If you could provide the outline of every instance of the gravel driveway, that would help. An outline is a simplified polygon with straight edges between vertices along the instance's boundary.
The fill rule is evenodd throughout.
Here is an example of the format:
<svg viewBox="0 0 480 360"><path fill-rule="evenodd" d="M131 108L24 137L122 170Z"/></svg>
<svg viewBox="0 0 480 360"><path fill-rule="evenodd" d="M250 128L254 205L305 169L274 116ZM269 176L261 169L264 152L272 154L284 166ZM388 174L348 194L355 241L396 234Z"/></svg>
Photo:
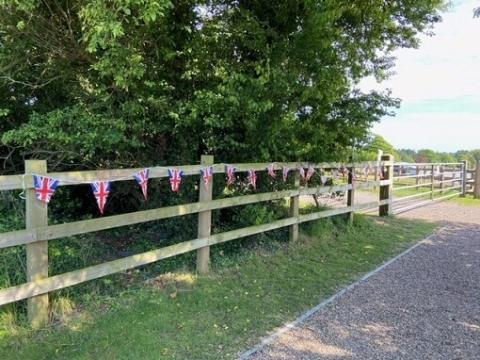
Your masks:
<svg viewBox="0 0 480 360"><path fill-rule="evenodd" d="M480 359L480 207L466 207L450 202L443 202L402 214L403 217L412 217L441 222L448 225L407 253L347 291L268 344L244 359L443 359Z"/></svg>

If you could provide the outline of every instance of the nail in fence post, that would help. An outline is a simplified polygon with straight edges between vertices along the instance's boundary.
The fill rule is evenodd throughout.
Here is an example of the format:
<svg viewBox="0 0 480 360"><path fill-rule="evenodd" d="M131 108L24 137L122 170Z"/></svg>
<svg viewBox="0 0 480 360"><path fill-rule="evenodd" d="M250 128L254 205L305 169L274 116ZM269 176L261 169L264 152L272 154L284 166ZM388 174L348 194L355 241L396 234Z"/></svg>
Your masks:
<svg viewBox="0 0 480 360"><path fill-rule="evenodd" d="M353 206L354 204L355 188L355 167L353 166L349 168L348 181L348 185L352 185L352 189L348 190L347 195L347 206ZM354 214L353 210L352 212L347 213L349 223L353 223Z"/></svg>
<svg viewBox="0 0 480 360"><path fill-rule="evenodd" d="M202 238L210 236L211 232L211 210L199 212L198 217L198 238ZM201 274L205 274L209 272L210 254L210 247L206 246L197 250L197 271ZM213 185L213 178L206 186L200 174L199 191L199 202L205 201L209 201L212 199ZM213 165L214 161L214 157L209 155L201 155L201 165L207 167Z"/></svg>
<svg viewBox="0 0 480 360"><path fill-rule="evenodd" d="M294 196L290 197L290 217L298 217L299 213L299 196ZM299 234L299 226L298 224L294 224L289 227L289 238L291 242L294 242L298 240ZM299 174L298 169L295 169L294 174L294 185L295 189L299 189L300 187L300 178Z"/></svg>
<svg viewBox="0 0 480 360"><path fill-rule="evenodd" d="M480 160L476 160L476 166L474 172L474 177L475 175L474 182L474 195L476 199L479 199L480 197Z"/></svg>
<svg viewBox="0 0 480 360"><path fill-rule="evenodd" d="M462 162L462 180L461 185L462 183L462 188L461 197L465 197L466 193L466 184L467 166L467 162L468 161L464 160Z"/></svg>
<svg viewBox="0 0 480 360"><path fill-rule="evenodd" d="M379 216L387 216L393 214L392 203L392 187L393 169L393 165L394 157L391 155L383 155L381 160L386 163L384 167L385 171L384 172L384 178L385 184L380 186L380 194L379 192L380 201L384 200L388 200L387 204L381 205L379 207Z"/></svg>
<svg viewBox="0 0 480 360"><path fill-rule="evenodd" d="M48 277L48 241L40 241L26 245L27 265L27 281L34 281ZM26 228L31 229L48 225L48 214L47 205L41 202L36 199L34 189L31 188L26 191ZM35 296L27 300L27 307L28 319L32 327L37 329L42 327L48 323L48 317L49 295L46 294ZM25 171L26 177L33 174L44 175L47 173L47 164L45 160L27 160L25 163Z"/></svg>

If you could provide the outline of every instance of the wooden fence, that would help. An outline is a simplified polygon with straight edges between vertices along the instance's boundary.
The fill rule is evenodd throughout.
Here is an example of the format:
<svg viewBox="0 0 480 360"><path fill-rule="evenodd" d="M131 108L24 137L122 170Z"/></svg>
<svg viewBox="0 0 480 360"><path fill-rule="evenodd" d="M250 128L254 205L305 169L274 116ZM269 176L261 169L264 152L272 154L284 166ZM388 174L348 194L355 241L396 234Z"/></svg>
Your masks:
<svg viewBox="0 0 480 360"><path fill-rule="evenodd" d="M468 192L468 186L469 182L468 177L469 172L465 161L456 163L395 163L393 167L392 188L392 204L391 211L396 214L429 204L433 201L441 201L455 196L464 195Z"/></svg>
<svg viewBox="0 0 480 360"><path fill-rule="evenodd" d="M36 199L33 185L32 174L45 175L60 180L60 186L68 186L98 180L123 181L140 169L103 170L47 173L46 161L36 160L25 161L25 174L20 175L0 176L0 191L24 189L25 193L26 209L26 229L0 234L0 248L25 245L27 253L27 283L21 284L0 290L0 306L6 304L26 299L29 319L33 327L40 327L48 321L48 293L54 291L185 253L197 250L197 270L201 273L207 273L209 265L209 246L289 226L291 242L298 238L298 227L301 223L342 214L349 214L350 219L353 212L378 207L380 215L391 214L393 157L385 154L380 162L343 164L337 163L274 163L275 170L280 170L284 167L291 169L290 176L295 176L294 189L216 199L212 199L212 186L199 186L199 201L197 202L61 224L48 225L47 206ZM55 239L163 219L186 215L198 213L198 238L158 249L49 277L48 266L48 242ZM248 227L211 235L211 211L230 207L282 199L290 198L290 213L289 217L265 224ZM342 184L331 186L300 186L298 170L310 166L328 172L345 166L350 172ZM339 191L347 193L346 206L305 214L299 214L299 197L303 195L317 195L334 193ZM214 174L225 173L225 164L214 164L213 156L202 156L200 165L176 166L187 176L198 176L201 184L200 170L212 165ZM354 202L355 189L373 189L379 187L379 197L376 201L359 204ZM357 181L354 174L367 166L382 169L383 179L378 181L367 177L364 181ZM249 164L231 164L239 172L246 172L251 169L265 172L269 164L265 163L251 163ZM150 178L168 178L167 167L150 167Z"/></svg>

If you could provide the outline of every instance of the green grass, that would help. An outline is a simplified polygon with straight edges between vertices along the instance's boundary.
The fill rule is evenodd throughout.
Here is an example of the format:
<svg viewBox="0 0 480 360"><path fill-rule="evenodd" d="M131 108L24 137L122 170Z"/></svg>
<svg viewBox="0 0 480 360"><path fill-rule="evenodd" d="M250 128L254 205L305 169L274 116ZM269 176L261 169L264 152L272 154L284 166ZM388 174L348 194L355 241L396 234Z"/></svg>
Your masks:
<svg viewBox="0 0 480 360"><path fill-rule="evenodd" d="M458 204L466 206L480 206L480 199L476 199L471 195L467 195L464 197L455 197L450 200L451 201Z"/></svg>
<svg viewBox="0 0 480 360"><path fill-rule="evenodd" d="M272 248L261 245L236 258L237 263L217 261L212 275L201 277L189 272L165 275L148 284L139 285L123 292L117 291L85 304L68 315L64 322L46 330L32 331L12 325L0 331L0 359L232 359L240 352L247 349L270 331L290 320L365 273L432 232L434 224L399 219L356 216L353 226L347 226L340 216L303 225L301 240L295 244L282 244ZM70 307L64 304L64 310Z"/></svg>

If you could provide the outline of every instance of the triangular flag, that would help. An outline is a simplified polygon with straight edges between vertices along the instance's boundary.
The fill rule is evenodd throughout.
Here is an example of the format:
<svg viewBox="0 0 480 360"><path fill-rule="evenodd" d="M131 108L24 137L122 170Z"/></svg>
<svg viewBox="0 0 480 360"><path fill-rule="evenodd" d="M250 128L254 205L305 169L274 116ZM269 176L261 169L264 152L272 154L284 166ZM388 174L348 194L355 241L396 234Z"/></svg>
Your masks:
<svg viewBox="0 0 480 360"><path fill-rule="evenodd" d="M211 166L200 170L203 181L205 186L209 186L207 185L212 181L213 175L213 167Z"/></svg>
<svg viewBox="0 0 480 360"><path fill-rule="evenodd" d="M173 192L177 192L179 191L182 178L184 172L177 169L168 169L169 179L171 185L171 189Z"/></svg>
<svg viewBox="0 0 480 360"><path fill-rule="evenodd" d="M310 179L313 175L315 172L315 170L311 165L308 169L308 170L305 176L305 180L307 181L311 180Z"/></svg>
<svg viewBox="0 0 480 360"><path fill-rule="evenodd" d="M233 184L235 181L235 169L234 167L230 165L226 165L225 167L225 171L227 176L227 187L233 185Z"/></svg>
<svg viewBox="0 0 480 360"><path fill-rule="evenodd" d="M368 181L369 173L370 175L370 171L371 169L369 164L368 166L367 166L364 168L365 180Z"/></svg>
<svg viewBox="0 0 480 360"><path fill-rule="evenodd" d="M322 185L326 185L325 184L327 181L327 177L325 176L321 176L321 179Z"/></svg>
<svg viewBox="0 0 480 360"><path fill-rule="evenodd" d="M299 167L299 172L302 179L305 179L305 171L303 167L301 167L300 169Z"/></svg>
<svg viewBox="0 0 480 360"><path fill-rule="evenodd" d="M274 169L274 165L273 163L271 164L267 167L268 173L268 175L272 177L272 178L276 178L276 174Z"/></svg>
<svg viewBox="0 0 480 360"><path fill-rule="evenodd" d="M146 168L133 175L135 179L140 186L145 199L146 201L148 198L148 186L149 174L149 170L150 169Z"/></svg>
<svg viewBox="0 0 480 360"><path fill-rule="evenodd" d="M253 188L256 189L256 183L257 177L255 171L256 170L250 169L252 170L248 170L248 175L249 185L252 185Z"/></svg>
<svg viewBox="0 0 480 360"><path fill-rule="evenodd" d="M283 180L285 182L286 182L288 178L288 174L290 169L289 168L284 166L282 170Z"/></svg>
<svg viewBox="0 0 480 360"><path fill-rule="evenodd" d="M49 177L36 175L33 175L34 187L36 198L43 203L48 204L55 192L59 184L59 180L54 179Z"/></svg>
<svg viewBox="0 0 480 360"><path fill-rule="evenodd" d="M110 192L111 182L109 181L98 181L90 184L98 206L99 210L102 215L104 214L104 209Z"/></svg>

